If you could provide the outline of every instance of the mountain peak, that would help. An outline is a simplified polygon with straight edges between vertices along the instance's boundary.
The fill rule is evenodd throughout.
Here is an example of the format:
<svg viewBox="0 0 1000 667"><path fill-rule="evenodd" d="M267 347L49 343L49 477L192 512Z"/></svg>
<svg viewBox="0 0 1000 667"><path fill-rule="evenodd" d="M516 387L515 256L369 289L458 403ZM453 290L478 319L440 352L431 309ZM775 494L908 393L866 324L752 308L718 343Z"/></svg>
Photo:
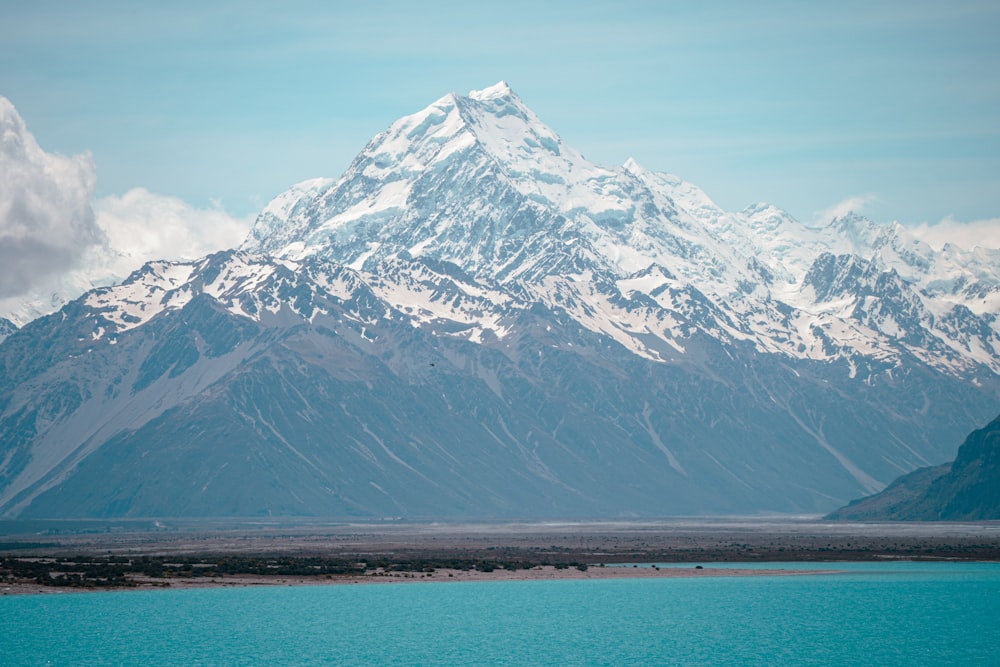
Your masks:
<svg viewBox="0 0 1000 667"><path fill-rule="evenodd" d="M541 126L541 122L524 104L520 98L504 80L490 87L472 91L466 96L448 93L419 112L400 118L382 136L403 136L413 143L427 137L435 144L441 144L445 138L457 136L467 130L478 136L475 128L496 127L499 119L511 116L521 121L520 125ZM507 134L513 128L507 127Z"/></svg>
<svg viewBox="0 0 1000 667"><path fill-rule="evenodd" d="M954 250L942 257L893 237L879 240L863 222L809 228L774 206L726 212L697 187L673 175L642 170L633 160L613 170L594 164L563 142L504 83L464 96L451 93L376 135L340 178L302 181L264 207L242 252L224 251L193 262L151 262L116 286L91 291L52 316L27 325L0 344L0 517L237 516L552 518L748 512L815 512L876 488L899 472L953 455L948 442L995 412L1000 390L1000 256Z"/></svg>
<svg viewBox="0 0 1000 667"><path fill-rule="evenodd" d="M648 172L648 170L637 162L631 155L622 165L623 169L634 174L640 175Z"/></svg>
<svg viewBox="0 0 1000 667"><path fill-rule="evenodd" d="M652 265L668 266L678 284L691 284L742 324L731 330L736 337L751 339L794 355L840 356L837 346L814 347L814 327L796 326L776 339L772 332L786 332L791 322L769 302L755 302L773 278L784 286L776 298L803 311L801 323L812 317L819 290L800 290L806 278L828 267L825 283L842 282L853 265L816 263L826 252L832 257L857 256L885 273L886 302L899 303L913 331L946 321L924 307L924 297L912 291L931 281L933 258L855 212L844 213L821 224L806 225L774 205L760 203L734 214L721 209L699 188L674 175L646 170L633 159L614 169L595 164L567 145L503 81L465 96L449 93L418 112L400 119L371 141L341 178L301 183L275 199L262 211L243 249L287 258L332 260L357 270L379 270L381 263L403 257L448 261L480 280L521 281L542 292L553 287L542 280L588 282L625 280ZM947 350L927 351L936 362L946 352L999 369L993 327L984 319L969 331L976 345L956 339ZM821 299L824 318L853 318L847 299L837 304ZM889 348L901 328L900 321L885 319L885 332L870 345ZM939 272L939 285L965 285L974 278L965 274ZM989 317L989 302L977 296L971 310ZM891 267L914 284L904 289L886 271ZM647 283L653 297L666 294L667 282ZM878 285L864 281L866 299ZM842 350L856 350L847 333ZM759 322L762 311L774 322L765 326ZM949 313L954 305L940 304L938 313Z"/></svg>
<svg viewBox="0 0 1000 667"><path fill-rule="evenodd" d="M470 91L468 97L472 99L481 101L505 97L517 97L517 96L506 81L502 80L494 85L483 89Z"/></svg>
<svg viewBox="0 0 1000 667"><path fill-rule="evenodd" d="M561 138L521 101L505 81L465 96L449 93L418 112L401 118L372 140L339 181L297 186L268 205L256 223L244 248L254 252L280 252L294 247L296 256L324 250L329 244L352 246L354 254L348 263L360 258L397 232L408 236L417 210L437 220L440 211L475 210L484 193L502 191L522 199L526 206L549 209L548 215L587 210L602 214L613 209L625 218L629 208L613 170L599 167L562 142ZM420 232L436 236L455 233L424 224ZM484 214L478 218L485 225L489 216Z"/></svg>

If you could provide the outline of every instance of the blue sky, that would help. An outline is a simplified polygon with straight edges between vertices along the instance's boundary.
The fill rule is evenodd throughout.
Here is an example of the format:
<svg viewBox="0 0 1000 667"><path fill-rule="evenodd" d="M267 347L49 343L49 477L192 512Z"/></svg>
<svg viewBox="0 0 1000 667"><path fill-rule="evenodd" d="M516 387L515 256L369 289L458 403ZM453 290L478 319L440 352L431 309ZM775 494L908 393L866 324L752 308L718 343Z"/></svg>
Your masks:
<svg viewBox="0 0 1000 667"><path fill-rule="evenodd" d="M339 175L372 136L403 115L417 111L447 92L465 93L504 80L569 144L597 163L614 166L631 156L649 169L671 172L699 185L723 207L736 211L755 201L771 201L805 220L848 199L864 203L866 214L879 221L934 222L950 217L963 222L1000 218L1000 2L670 2L286 2L5 2L0 11L0 94L10 99L46 152L91 153L97 177L96 196L120 195L137 186L202 207L213 201L235 216L248 216L285 188L305 178Z"/></svg>

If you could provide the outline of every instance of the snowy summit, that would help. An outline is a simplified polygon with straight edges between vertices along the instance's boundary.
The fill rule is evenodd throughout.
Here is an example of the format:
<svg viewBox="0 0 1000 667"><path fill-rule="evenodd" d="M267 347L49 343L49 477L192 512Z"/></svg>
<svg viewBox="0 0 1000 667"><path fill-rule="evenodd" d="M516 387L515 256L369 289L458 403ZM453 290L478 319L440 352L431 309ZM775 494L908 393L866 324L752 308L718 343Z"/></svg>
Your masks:
<svg viewBox="0 0 1000 667"><path fill-rule="evenodd" d="M340 179L307 181L279 196L259 217L243 250L293 259L320 256L368 271L395 257L425 257L454 263L477 278L506 284L515 280L542 302L558 303L558 293L572 293L581 310L573 316L645 356L657 357L654 348L639 341L649 334L675 348L683 348L690 290L697 290L717 310L710 336L752 341L759 349L805 358L895 357L902 337L918 338L922 344L905 348L958 373L972 363L1000 371L1000 345L994 317L1000 309L1000 252L935 251L898 225L881 226L854 213L817 228L804 225L777 207L760 203L741 212L725 212L697 187L673 175L649 172L631 159L618 169L591 164L543 123L504 81L466 96L446 95L419 112L403 118L372 140ZM819 280L895 284L893 294L832 294ZM650 297L662 310L638 311L614 305L620 297L635 298ZM829 271L845 271L848 263L858 275L829 275ZM594 287L598 284L616 285L609 295ZM841 258L830 266L824 255Z"/></svg>
<svg viewBox="0 0 1000 667"><path fill-rule="evenodd" d="M1000 255L994 251L932 250L898 225L880 225L853 213L810 227L767 202L736 212L723 210L693 183L628 162L617 168L590 163L540 120L505 83L463 96L448 94L375 136L339 179L317 178L295 185L264 207L243 246L188 262L150 261L118 285L96 289L0 342L0 517L281 516L449 518L613 518L717 513L826 512L915 468L950 459L964 434L994 416L1000 396Z"/></svg>

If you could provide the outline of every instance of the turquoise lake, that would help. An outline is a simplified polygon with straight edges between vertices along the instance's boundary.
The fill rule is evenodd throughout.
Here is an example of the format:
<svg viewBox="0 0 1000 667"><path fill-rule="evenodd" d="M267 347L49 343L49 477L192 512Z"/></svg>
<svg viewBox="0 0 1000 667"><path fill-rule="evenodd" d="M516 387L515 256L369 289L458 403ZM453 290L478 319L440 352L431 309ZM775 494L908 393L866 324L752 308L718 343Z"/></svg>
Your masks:
<svg viewBox="0 0 1000 667"><path fill-rule="evenodd" d="M0 597L0 665L687 665L1000 665L1000 563L894 563L780 564L765 566L778 569L836 568L844 573L795 576L389 584L72 593Z"/></svg>

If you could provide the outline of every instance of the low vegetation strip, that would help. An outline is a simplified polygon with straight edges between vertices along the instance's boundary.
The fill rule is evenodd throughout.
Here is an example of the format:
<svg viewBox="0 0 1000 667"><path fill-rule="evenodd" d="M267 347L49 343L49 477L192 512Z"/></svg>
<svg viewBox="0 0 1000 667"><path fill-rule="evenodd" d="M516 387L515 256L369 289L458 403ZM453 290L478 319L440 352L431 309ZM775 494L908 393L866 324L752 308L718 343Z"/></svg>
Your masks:
<svg viewBox="0 0 1000 667"><path fill-rule="evenodd" d="M663 522L652 525L619 524L547 526L513 525L436 526L432 525L275 527L259 529L136 531L42 533L36 528L7 534L6 548L0 548L0 594L32 591L166 586L247 585L428 580L458 581L490 579L626 576L621 568L600 567L607 564L672 563L692 565L682 570L694 573L697 565L732 563L743 573L755 563L813 561L834 564L841 561L907 560L961 560L1000 561L1000 523L850 524L793 521L743 522L728 520L693 525L690 521ZM629 576L667 576L648 567Z"/></svg>
<svg viewBox="0 0 1000 667"><path fill-rule="evenodd" d="M32 583L43 586L81 588L123 588L146 584L169 586L172 580L199 578L208 579L250 575L260 577L300 577L332 579L338 577L374 577L404 573L432 573L438 570L492 572L496 570L523 570L541 567L588 569L587 563L540 560L528 560L440 558L395 560L375 559L360 561L356 559L312 557L282 557L274 558L227 556L217 558L207 557L176 557L73 556L51 558L29 557L0 557L0 583Z"/></svg>

